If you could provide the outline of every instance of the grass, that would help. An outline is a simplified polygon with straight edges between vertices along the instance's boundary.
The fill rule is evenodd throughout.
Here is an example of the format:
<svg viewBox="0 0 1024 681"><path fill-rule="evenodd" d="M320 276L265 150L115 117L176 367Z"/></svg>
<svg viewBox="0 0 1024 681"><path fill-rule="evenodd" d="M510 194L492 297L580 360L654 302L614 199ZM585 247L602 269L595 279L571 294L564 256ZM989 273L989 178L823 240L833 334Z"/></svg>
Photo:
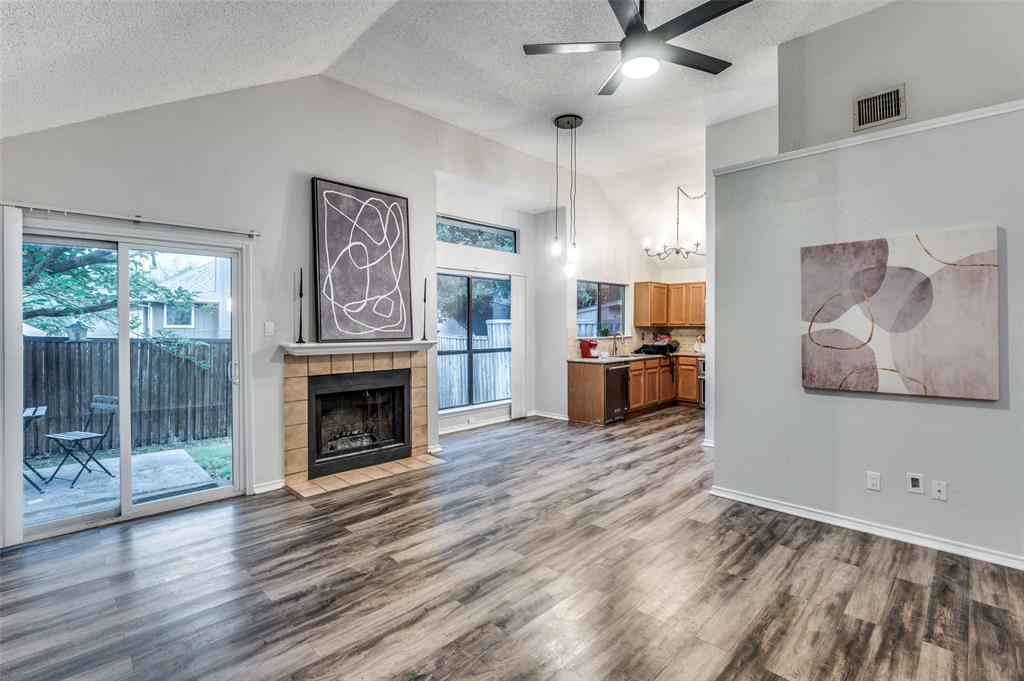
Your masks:
<svg viewBox="0 0 1024 681"><path fill-rule="evenodd" d="M233 462L231 438L215 438L192 443L187 443L181 447L186 450L191 458L206 471L211 477L226 480L231 480Z"/></svg>
<svg viewBox="0 0 1024 681"><path fill-rule="evenodd" d="M178 449L184 449L193 460L214 479L231 480L233 462L232 453L232 441L230 437L205 439L204 440L150 445L133 449L132 455ZM41 455L32 457L28 460L37 468L57 466L63 455ZM102 460L118 459L119 453L115 448L96 452L96 458Z"/></svg>

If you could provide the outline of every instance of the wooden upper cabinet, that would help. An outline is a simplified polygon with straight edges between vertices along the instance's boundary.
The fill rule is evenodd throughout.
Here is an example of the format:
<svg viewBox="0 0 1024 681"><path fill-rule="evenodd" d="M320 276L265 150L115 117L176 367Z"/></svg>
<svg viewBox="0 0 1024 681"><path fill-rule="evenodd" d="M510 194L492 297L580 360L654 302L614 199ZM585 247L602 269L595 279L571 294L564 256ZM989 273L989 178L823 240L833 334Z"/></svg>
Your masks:
<svg viewBox="0 0 1024 681"><path fill-rule="evenodd" d="M687 283L686 304L686 325L691 326L705 326L705 308L706 286L705 282Z"/></svg>
<svg viewBox="0 0 1024 681"><path fill-rule="evenodd" d="M687 300L688 284L670 284L668 291L668 326L684 326L687 322L687 313L688 309Z"/></svg>
<svg viewBox="0 0 1024 681"><path fill-rule="evenodd" d="M651 288L650 321L653 326L664 326L668 324L668 284L652 283Z"/></svg>
<svg viewBox="0 0 1024 681"><path fill-rule="evenodd" d="M705 326L705 282L669 284L654 282L634 282L634 325L638 327L666 327Z"/></svg>

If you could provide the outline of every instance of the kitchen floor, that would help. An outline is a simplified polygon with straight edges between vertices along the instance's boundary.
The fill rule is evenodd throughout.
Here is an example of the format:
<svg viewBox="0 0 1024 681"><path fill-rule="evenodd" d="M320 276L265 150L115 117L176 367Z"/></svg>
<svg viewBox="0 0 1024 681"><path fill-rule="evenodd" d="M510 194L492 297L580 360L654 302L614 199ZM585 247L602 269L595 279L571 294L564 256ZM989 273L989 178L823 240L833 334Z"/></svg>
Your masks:
<svg viewBox="0 0 1024 681"><path fill-rule="evenodd" d="M689 407L672 407L605 428L532 418L442 437L446 463L300 500L283 491L230 500L27 545L0 555L0 642L3 679L283 679L500 679L709 681L713 679L1019 679L1024 677L1024 573L711 497L712 459L701 447L703 411Z"/></svg>

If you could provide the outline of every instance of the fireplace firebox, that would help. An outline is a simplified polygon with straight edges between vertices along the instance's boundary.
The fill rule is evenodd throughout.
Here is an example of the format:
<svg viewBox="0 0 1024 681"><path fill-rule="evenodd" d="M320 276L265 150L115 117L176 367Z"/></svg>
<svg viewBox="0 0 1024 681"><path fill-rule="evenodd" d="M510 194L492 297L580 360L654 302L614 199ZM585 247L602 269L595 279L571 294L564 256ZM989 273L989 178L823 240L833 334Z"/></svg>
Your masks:
<svg viewBox="0 0 1024 681"><path fill-rule="evenodd" d="M316 376L308 377L308 467L310 479L411 456L410 372L407 368L392 370Z"/></svg>

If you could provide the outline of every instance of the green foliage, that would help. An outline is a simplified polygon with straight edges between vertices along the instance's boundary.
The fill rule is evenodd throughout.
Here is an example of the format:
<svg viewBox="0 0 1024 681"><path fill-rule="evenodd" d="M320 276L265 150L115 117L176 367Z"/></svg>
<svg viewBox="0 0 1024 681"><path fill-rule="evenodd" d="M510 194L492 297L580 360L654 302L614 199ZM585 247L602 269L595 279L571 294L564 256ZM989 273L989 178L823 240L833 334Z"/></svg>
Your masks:
<svg viewBox="0 0 1024 681"><path fill-rule="evenodd" d="M578 281L576 294L577 304L577 309L584 308L596 305L598 297L598 284L591 282Z"/></svg>
<svg viewBox="0 0 1024 681"><path fill-rule="evenodd" d="M486 333L486 320L494 318L494 314L511 307L511 285L509 281L480 278L473 278L472 309L474 333L480 335ZM467 325L468 303L467 298L468 294L466 277L451 275L439 275L437 289L438 311L438 320L440 324L449 319L453 319L463 326Z"/></svg>
<svg viewBox="0 0 1024 681"><path fill-rule="evenodd" d="M105 326L110 329L117 329L117 254L115 249L66 246L26 242L22 249L23 297L23 318L25 322L53 336L64 336L68 326L79 321L90 329ZM191 306L195 295L183 288L170 289L156 281L153 254L142 251L131 251L129 258L129 288L132 300ZM195 347L205 343L162 331L149 340L170 352L207 369L209 365L197 359L192 353ZM128 323L133 332L138 333L141 321L133 316Z"/></svg>
<svg viewBox="0 0 1024 681"><path fill-rule="evenodd" d="M494 250L514 253L516 249L515 235L514 231L475 225L455 223L439 219L436 224L436 234L437 240L458 245L474 246Z"/></svg>

